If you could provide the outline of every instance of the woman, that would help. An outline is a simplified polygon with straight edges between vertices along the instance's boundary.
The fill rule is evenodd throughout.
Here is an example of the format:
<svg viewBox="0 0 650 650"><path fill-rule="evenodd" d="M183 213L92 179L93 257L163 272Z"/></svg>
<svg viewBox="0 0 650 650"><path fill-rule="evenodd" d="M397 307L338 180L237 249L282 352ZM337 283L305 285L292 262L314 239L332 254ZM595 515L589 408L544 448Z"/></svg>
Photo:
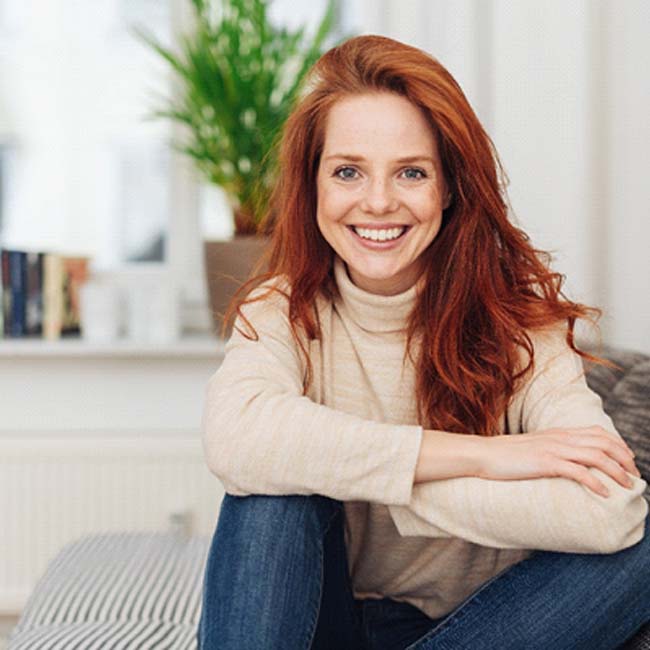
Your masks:
<svg viewBox="0 0 650 650"><path fill-rule="evenodd" d="M599 360L574 348L573 322L599 310L560 298L561 275L550 271L524 233L509 222L495 151L458 85L438 62L414 48L380 36L361 36L329 51L314 65L307 89L285 126L280 152L280 175L268 219L275 215L267 272L247 282L228 314L238 316L223 362L208 384L203 424L206 462L227 488L205 571L200 641L202 649L398 649L616 648L650 618L645 488L630 451L586 383L580 357Z"/></svg>

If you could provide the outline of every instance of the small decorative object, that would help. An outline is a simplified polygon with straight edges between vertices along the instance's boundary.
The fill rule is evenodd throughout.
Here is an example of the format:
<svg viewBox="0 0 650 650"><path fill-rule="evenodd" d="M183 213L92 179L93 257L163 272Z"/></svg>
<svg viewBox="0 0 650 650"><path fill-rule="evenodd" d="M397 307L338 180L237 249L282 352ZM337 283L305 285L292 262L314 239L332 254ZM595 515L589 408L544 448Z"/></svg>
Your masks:
<svg viewBox="0 0 650 650"><path fill-rule="evenodd" d="M79 288L81 334L84 340L95 343L109 343L117 340L120 335L120 319L121 297L119 288L113 284L96 280L89 280Z"/></svg>
<svg viewBox="0 0 650 650"><path fill-rule="evenodd" d="M179 308L180 296L180 290L171 282L155 286L150 296L150 320L148 334L149 341L153 343L170 343L176 341L180 336L181 328Z"/></svg>
<svg viewBox="0 0 650 650"><path fill-rule="evenodd" d="M150 344L163 344L172 343L180 337L181 329L179 310L180 291L173 278L165 271L161 273L151 269L144 272L132 271L130 276L127 272L122 280L122 288L125 299L126 313L126 324L127 338L132 341Z"/></svg>
<svg viewBox="0 0 650 650"><path fill-rule="evenodd" d="M185 127L186 141L174 147L191 157L204 179L221 187L229 199L234 214L235 236L257 235L260 222L265 213L274 179L275 161L274 144L299 92L304 75L324 51L324 43L333 28L335 2L330 0L313 37L307 37L304 26L294 31L276 25L268 19L268 0L187 0L192 3L195 28L192 33L181 37L178 52L164 46L153 37L138 29L136 33L168 62L176 79L180 82L177 97L166 101L166 107L154 112L153 116L172 119ZM205 242L206 269L215 326L218 330L225 306L241 278L242 270L217 270L211 265L224 256L212 250L213 245L223 248L223 243ZM253 251L251 259L246 260L246 276L261 253L263 242L245 247ZM237 279L224 285L223 276ZM241 257L238 252L230 257Z"/></svg>

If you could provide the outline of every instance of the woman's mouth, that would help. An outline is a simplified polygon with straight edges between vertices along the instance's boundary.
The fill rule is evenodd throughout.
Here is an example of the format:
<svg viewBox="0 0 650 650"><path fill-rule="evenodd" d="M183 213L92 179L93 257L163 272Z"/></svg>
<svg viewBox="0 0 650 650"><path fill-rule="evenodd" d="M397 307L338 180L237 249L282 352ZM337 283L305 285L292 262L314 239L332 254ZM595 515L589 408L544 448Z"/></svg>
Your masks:
<svg viewBox="0 0 650 650"><path fill-rule="evenodd" d="M354 234L356 240L366 246L375 249L381 249L392 248L410 230L410 226L398 226L387 228L366 228L355 226L348 226L349 230Z"/></svg>

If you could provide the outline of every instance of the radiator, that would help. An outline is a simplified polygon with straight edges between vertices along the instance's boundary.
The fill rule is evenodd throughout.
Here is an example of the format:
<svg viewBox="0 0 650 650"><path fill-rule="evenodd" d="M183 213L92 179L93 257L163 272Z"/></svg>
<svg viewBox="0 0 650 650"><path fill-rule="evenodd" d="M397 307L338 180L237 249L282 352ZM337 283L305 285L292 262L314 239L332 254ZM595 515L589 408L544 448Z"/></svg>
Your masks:
<svg viewBox="0 0 650 650"><path fill-rule="evenodd" d="M206 469L198 433L147 432L146 436L133 432L68 433L41 433L16 436L0 435L0 614L15 615L21 611L31 590L48 563L65 544L85 534L108 531L165 530L172 528L181 534L211 535L216 524L220 502L224 492L220 482Z"/></svg>

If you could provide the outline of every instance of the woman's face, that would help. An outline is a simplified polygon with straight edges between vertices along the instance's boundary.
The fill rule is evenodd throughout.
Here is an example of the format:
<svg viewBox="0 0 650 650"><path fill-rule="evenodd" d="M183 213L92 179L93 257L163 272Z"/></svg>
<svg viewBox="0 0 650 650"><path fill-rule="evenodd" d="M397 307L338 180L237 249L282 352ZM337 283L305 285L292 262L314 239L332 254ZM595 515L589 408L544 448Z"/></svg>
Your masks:
<svg viewBox="0 0 650 650"><path fill-rule="evenodd" d="M421 111L407 99L397 94L384 92L349 96L334 104L327 117L323 150L317 176L317 224L325 239L346 263L351 280L358 287L375 294L392 295L405 291L416 282L422 270L419 258L436 236L441 226L442 212L449 202L434 135Z"/></svg>

